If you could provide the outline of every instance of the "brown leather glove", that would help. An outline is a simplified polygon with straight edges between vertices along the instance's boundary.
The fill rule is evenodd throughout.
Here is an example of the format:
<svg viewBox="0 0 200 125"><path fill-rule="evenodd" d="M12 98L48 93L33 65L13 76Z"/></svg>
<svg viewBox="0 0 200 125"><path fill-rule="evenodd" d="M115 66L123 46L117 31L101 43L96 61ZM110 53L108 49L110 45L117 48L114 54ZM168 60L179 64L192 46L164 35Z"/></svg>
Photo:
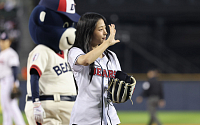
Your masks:
<svg viewBox="0 0 200 125"><path fill-rule="evenodd" d="M21 90L17 87L14 86L12 91L11 94L11 99L18 98L21 96Z"/></svg>

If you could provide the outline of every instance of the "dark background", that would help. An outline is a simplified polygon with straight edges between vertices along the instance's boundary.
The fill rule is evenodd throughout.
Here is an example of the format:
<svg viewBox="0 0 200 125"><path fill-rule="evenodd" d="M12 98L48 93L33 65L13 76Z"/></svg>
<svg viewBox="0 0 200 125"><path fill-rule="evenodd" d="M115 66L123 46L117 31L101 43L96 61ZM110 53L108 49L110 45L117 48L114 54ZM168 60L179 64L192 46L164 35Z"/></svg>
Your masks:
<svg viewBox="0 0 200 125"><path fill-rule="evenodd" d="M114 22L117 30L116 39L118 39L122 42L108 48L116 53L120 62L123 71L132 74L136 78L137 82L136 88L132 98L134 104L131 106L131 101L115 106L117 110L145 110L145 101L141 104L136 104L135 99L142 91L142 83L147 79L145 74L148 69L154 67L161 69L162 75L161 79L164 84L164 90L166 103L166 107L161 110L200 110L200 86L199 81L200 77L200 48L200 0L75 0L76 4L76 12L81 15L87 12L96 12L105 16L109 24ZM28 23L30 15L33 9L38 3L39 0L15 0L19 3L11 10L6 10L2 5L2 1L0 1L0 32L6 29L12 33L16 33L12 47L19 53L21 69L25 69L21 71L22 75L19 79L21 82L20 87L22 90L23 94L19 102L21 110L24 110L26 90L26 69L28 55L31 50L35 47L35 45L30 36L28 28ZM8 29L9 26L13 26L12 27Z"/></svg>
<svg viewBox="0 0 200 125"><path fill-rule="evenodd" d="M116 36L121 42L109 48L117 54L123 71L130 73L145 73L149 68L154 67L161 69L162 73L200 73L200 57L199 59L200 51L199 47L200 45L200 0L75 0L76 4L76 12L81 15L87 12L96 12L102 14L107 18L108 24L112 23L116 24L117 33ZM38 4L39 0L20 0L19 4L12 10L8 12L0 8L0 30L2 29L3 23L9 20L14 20L16 23L15 27L19 29L21 33L14 44L15 48L20 55L21 67L26 67L26 62L28 54L35 45L30 37L28 29L28 20L33 8Z"/></svg>
<svg viewBox="0 0 200 125"><path fill-rule="evenodd" d="M76 0L76 12L81 15L86 12L97 12L103 15L108 19L108 23L112 23L116 24L117 32L116 38L121 40L121 42L109 48L117 53L119 59L123 70L130 73L145 73L149 67L157 67L161 69L163 73L199 73L200 69L200 57L199 59L200 51L199 47L200 43L200 0L83 0Z"/></svg>

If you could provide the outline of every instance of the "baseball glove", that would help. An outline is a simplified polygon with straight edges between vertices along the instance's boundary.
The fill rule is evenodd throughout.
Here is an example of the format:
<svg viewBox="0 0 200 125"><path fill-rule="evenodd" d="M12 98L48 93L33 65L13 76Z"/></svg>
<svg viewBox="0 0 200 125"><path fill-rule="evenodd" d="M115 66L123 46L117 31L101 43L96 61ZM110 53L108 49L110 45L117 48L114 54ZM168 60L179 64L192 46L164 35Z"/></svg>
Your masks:
<svg viewBox="0 0 200 125"><path fill-rule="evenodd" d="M21 96L21 91L18 87L14 87L11 93L11 99L18 98Z"/></svg>
<svg viewBox="0 0 200 125"><path fill-rule="evenodd" d="M125 73L121 71L117 71L116 76L115 74L115 78L111 78L111 80L109 82L108 86L108 90L107 94L108 100L114 103L123 103L127 101L129 99L130 99L132 103L133 105L133 103L131 99L132 96L136 85L136 81L134 77L133 76L129 76Z"/></svg>

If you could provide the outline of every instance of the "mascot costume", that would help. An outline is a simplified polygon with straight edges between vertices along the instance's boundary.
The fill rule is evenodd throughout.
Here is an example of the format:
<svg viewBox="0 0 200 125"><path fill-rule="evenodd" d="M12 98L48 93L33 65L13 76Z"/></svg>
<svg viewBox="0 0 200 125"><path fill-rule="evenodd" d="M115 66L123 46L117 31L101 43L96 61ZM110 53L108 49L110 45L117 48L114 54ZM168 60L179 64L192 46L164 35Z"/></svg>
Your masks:
<svg viewBox="0 0 200 125"><path fill-rule="evenodd" d="M29 54L27 65L27 92L25 110L26 115L29 125L68 125L69 123L72 108L77 95L75 82L74 81L73 74L67 60L67 53L69 48L73 45L75 38L75 26L78 21L80 17L75 11L75 5L74 0L40 0L39 4L34 9L31 14L29 22L29 28L30 34L33 40L37 45Z"/></svg>

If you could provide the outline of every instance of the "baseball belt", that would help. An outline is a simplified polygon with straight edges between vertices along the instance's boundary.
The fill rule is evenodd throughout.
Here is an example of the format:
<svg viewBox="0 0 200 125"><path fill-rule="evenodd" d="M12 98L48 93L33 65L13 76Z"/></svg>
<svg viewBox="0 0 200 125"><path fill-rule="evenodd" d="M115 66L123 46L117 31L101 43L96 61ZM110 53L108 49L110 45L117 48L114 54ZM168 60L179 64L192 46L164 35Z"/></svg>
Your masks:
<svg viewBox="0 0 200 125"><path fill-rule="evenodd" d="M75 101L76 99L76 95L72 96L68 96L60 95L60 101ZM54 100L54 96L52 95L43 95L41 96L40 97L40 101L53 100ZM32 97L30 96L28 96L27 99L27 101L32 101Z"/></svg>

